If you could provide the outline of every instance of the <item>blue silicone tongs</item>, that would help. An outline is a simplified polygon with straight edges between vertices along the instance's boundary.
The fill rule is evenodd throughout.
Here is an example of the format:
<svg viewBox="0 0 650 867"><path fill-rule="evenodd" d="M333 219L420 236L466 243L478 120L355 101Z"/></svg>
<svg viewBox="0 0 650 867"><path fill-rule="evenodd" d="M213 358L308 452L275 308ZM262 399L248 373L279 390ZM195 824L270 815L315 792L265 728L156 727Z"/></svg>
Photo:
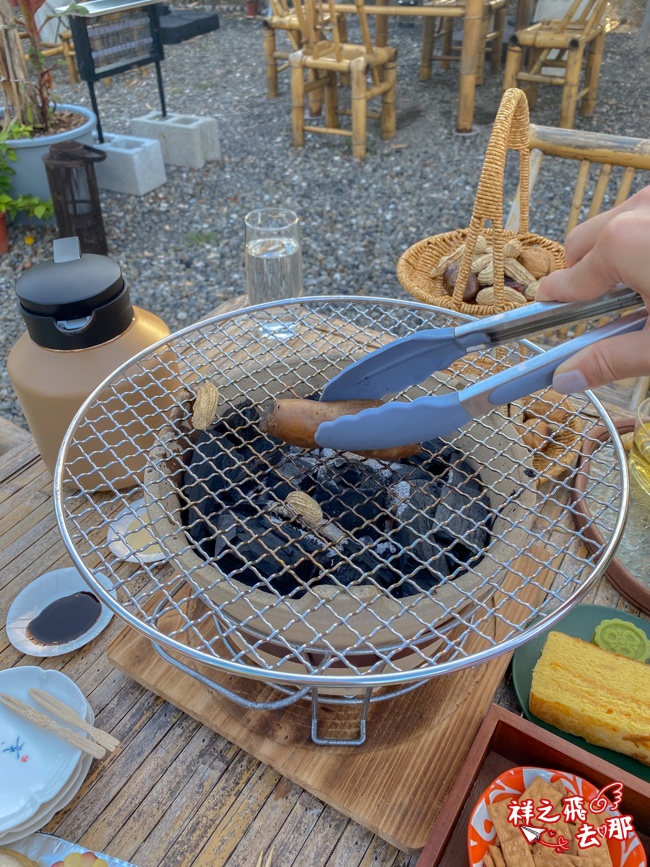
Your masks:
<svg viewBox="0 0 650 867"><path fill-rule="evenodd" d="M606 324L456 392L419 398L412 401L391 401L377 407L321 424L314 435L318 445L339 450L369 450L396 447L449 434L498 407L551 385L555 368L581 349L603 339L640 330L646 325L648 311L644 308ZM540 302L455 327L423 330L390 343L349 366L326 384L321 393L321 400L379 399L424 381L435 371L444 369L465 354L526 337L532 333L642 304L640 296L632 290L624 287L588 302Z"/></svg>

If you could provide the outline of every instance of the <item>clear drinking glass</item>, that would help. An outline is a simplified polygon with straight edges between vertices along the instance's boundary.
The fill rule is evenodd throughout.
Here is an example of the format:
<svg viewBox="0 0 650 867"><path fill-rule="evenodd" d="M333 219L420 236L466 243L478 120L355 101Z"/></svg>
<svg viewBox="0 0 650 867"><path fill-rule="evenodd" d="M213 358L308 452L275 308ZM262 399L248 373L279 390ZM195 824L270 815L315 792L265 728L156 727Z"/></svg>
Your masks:
<svg viewBox="0 0 650 867"><path fill-rule="evenodd" d="M634 435L633 443L629 455L629 467L632 484L636 483L646 495L650 496L650 397L641 403L636 412Z"/></svg>
<svg viewBox="0 0 650 867"><path fill-rule="evenodd" d="M298 297L303 295L302 259L298 216L286 208L272 207L255 210L245 216L245 262L247 291L250 304L256 304Z"/></svg>

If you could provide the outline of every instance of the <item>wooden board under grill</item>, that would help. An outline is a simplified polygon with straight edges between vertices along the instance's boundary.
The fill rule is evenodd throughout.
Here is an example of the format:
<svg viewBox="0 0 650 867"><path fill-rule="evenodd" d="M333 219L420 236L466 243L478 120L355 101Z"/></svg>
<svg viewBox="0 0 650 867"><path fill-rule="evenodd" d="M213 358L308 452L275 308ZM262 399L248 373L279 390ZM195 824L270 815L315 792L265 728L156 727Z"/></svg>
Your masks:
<svg viewBox="0 0 650 867"><path fill-rule="evenodd" d="M270 712L241 708L160 658L147 638L127 626L107 649L110 662L129 676L329 804L404 851L413 852L422 848L508 665L509 654L466 671L433 679L409 694L372 704L368 721L368 741L361 747L317 747L309 740L311 707L308 701ZM536 573L538 583L519 591L518 599L535 604L540 584L552 581L555 563L541 576L538 563L548 561L549 553L541 543L518 561L512 579L520 584L520 576ZM251 700L263 701L279 697L268 685L211 671L212 678L228 689L243 692ZM358 710L334 709L321 714L324 735L345 737L354 732ZM507 602L509 621L517 621L516 603Z"/></svg>

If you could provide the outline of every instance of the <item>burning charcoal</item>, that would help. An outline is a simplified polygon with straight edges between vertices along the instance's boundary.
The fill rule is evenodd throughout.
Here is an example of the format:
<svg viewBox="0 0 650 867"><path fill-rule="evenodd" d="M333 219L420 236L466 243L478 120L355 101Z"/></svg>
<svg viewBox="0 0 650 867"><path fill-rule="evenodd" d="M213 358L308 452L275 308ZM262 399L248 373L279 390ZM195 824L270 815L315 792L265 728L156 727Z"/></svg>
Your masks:
<svg viewBox="0 0 650 867"><path fill-rule="evenodd" d="M331 478L324 479L324 473L320 473L322 481L303 489L317 500L326 514L346 531L353 534L360 530L364 532L371 531L386 504L386 486L376 476L364 473L360 465L348 464L333 471Z"/></svg>
<svg viewBox="0 0 650 867"><path fill-rule="evenodd" d="M418 484L418 481L427 483L432 481L432 474L426 470L424 466L415 466L405 463L394 467L391 480L395 485L399 480L403 480L411 484Z"/></svg>
<svg viewBox="0 0 650 867"><path fill-rule="evenodd" d="M411 492L410 500L401 504L397 511L398 517L397 528L392 535L392 539L404 552L404 557L401 563L402 572L406 573L425 564L432 575L432 586L450 573L444 549L445 545L434 532L435 527L431 519L431 495L425 490L416 490ZM443 487L433 482L429 487L437 493ZM408 566L411 560L415 561L409 570ZM426 584L430 579L421 578Z"/></svg>
<svg viewBox="0 0 650 867"><path fill-rule="evenodd" d="M275 470L266 470L263 477L264 485L260 502L262 510L266 511L273 508L274 506L284 502L288 494L295 490L294 486L289 483L280 473Z"/></svg>
<svg viewBox="0 0 650 867"><path fill-rule="evenodd" d="M237 451L239 458L242 462L263 458L265 462L271 464L279 462L283 456L275 441L261 433L257 427L258 409L252 402L248 401L230 409L228 413L220 418L219 422L213 427L216 437L226 435L228 441Z"/></svg>
<svg viewBox="0 0 650 867"><path fill-rule="evenodd" d="M356 586L371 584L371 579L376 583L382 584L381 573L386 570L385 560L372 550L363 548L359 545L356 550L350 550L350 545L355 545L352 541L346 548L346 559L341 559L339 565L332 569L328 575L324 576L320 583L329 585L338 584L349 587L352 583Z"/></svg>
<svg viewBox="0 0 650 867"><path fill-rule="evenodd" d="M468 513L470 511L468 498L454 488L445 486L440 500L431 514L434 525L433 531L436 537L446 544L450 544L459 539L467 539L475 529L476 523Z"/></svg>
<svg viewBox="0 0 650 867"><path fill-rule="evenodd" d="M312 557L322 549L322 543L310 534L305 533L284 522L277 526L266 516L253 517L232 515L230 524L224 521L226 537L215 555L215 564L225 573L250 586L258 586L262 589L271 588L282 595L296 594L296 588L311 581L319 570Z"/></svg>
<svg viewBox="0 0 650 867"><path fill-rule="evenodd" d="M191 503L187 510L186 521L191 538L201 546L210 536L212 532L203 523L212 524L214 516L223 509L224 503L218 496L222 490L243 484L246 477L243 468L237 466L237 462L216 438L210 430L200 431L189 466L184 475L184 494Z"/></svg>
<svg viewBox="0 0 650 867"><path fill-rule="evenodd" d="M318 584L347 586L374 583L396 599L433 590L441 581L457 577L480 560L490 540L491 511L489 498L478 473L459 451L438 439L427 442L420 453L399 463L378 463L326 449L305 450L280 444L260 434L256 425L257 408L247 401L229 411L211 430L200 432L184 477L184 494L189 504L184 515L188 533L206 558L211 559L224 574L247 585L297 599ZM291 522L277 511L290 492L299 490L314 498L328 519L346 533L344 540L336 544Z"/></svg>
<svg viewBox="0 0 650 867"><path fill-rule="evenodd" d="M217 519L215 529L215 535L212 556L218 557L222 552L237 536L238 525L236 517L231 511L220 513Z"/></svg>
<svg viewBox="0 0 650 867"><path fill-rule="evenodd" d="M482 491L478 499L470 499L464 491L447 486L443 497L437 506L433 518L435 525L435 536L448 550L447 556L451 570L455 572L460 566L465 571L482 557L485 548L489 541L489 527L492 516L487 492Z"/></svg>
<svg viewBox="0 0 650 867"><path fill-rule="evenodd" d="M450 446L440 439L436 438L423 444L421 451L405 460L404 463L424 470L429 476L440 477L446 475L450 465L457 460L462 460L462 454Z"/></svg>

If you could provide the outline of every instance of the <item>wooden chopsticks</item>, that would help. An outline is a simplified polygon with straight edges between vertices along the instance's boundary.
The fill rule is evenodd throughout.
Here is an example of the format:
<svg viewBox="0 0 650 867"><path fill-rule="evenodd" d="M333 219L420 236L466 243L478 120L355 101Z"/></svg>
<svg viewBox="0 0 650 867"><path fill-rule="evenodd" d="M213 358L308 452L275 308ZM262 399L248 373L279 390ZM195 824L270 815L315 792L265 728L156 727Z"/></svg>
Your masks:
<svg viewBox="0 0 650 867"><path fill-rule="evenodd" d="M267 859L263 865L264 851L261 852L257 863L256 867L271 867L272 857L273 857L274 849L271 849Z"/></svg>
<svg viewBox="0 0 650 867"><path fill-rule="evenodd" d="M85 720L70 707L46 691L36 688L31 688L28 693L43 707L63 720L78 727L108 751L112 752L120 745L120 741L107 732L92 725Z"/></svg>
<svg viewBox="0 0 650 867"><path fill-rule="evenodd" d="M84 752L96 758L101 758L106 754L106 749L96 742L59 724L51 718L11 695L0 694L0 703L10 710L42 728L51 731L65 741Z"/></svg>

